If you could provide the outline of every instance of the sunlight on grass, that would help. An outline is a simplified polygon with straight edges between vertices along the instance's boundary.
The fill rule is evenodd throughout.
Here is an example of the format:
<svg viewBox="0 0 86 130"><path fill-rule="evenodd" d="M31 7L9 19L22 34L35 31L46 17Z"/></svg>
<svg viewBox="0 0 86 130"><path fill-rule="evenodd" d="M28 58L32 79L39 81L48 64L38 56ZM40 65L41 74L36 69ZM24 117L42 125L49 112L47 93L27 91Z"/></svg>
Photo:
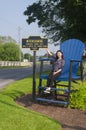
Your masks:
<svg viewBox="0 0 86 130"><path fill-rule="evenodd" d="M30 78L26 78L22 80L17 81L9 85L5 88L1 90L0 91L0 130L60 130L61 126L60 123L52 119L47 116L42 115L36 112L34 112L16 104L14 100L15 98L32 92L32 77L28 77Z"/></svg>
<svg viewBox="0 0 86 130"><path fill-rule="evenodd" d="M14 101L17 98L15 97L19 97L29 93L32 93L32 77L28 77L21 80L15 81L17 82L12 83L1 90L0 91L0 130L59 130L61 129L61 125L58 121L54 120L53 119L49 117L38 113L30 110L24 107L20 106ZM71 96L70 103L70 107L82 108L84 110L86 106L85 104L86 102L86 82L83 83L79 82L78 83L80 84L73 84L73 88L74 90L77 89L76 93L72 93ZM36 81L38 86L38 80L39 82L38 75Z"/></svg>

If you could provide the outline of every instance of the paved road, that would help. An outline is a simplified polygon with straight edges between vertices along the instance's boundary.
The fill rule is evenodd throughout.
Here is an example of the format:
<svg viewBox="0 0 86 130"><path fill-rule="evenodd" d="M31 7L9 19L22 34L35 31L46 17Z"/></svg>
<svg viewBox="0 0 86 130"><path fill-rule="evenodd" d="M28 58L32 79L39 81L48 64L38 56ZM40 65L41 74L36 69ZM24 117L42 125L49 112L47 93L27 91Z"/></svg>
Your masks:
<svg viewBox="0 0 86 130"><path fill-rule="evenodd" d="M8 84L16 80L23 79L21 78L27 77L33 74L33 67L29 67L27 68L22 68L14 69L16 68L10 69L6 69L0 70L0 88L2 88L6 86ZM39 66L36 67L36 72L39 72ZM47 65L43 68L47 70L49 67L48 65Z"/></svg>
<svg viewBox="0 0 86 130"><path fill-rule="evenodd" d="M27 77L33 73L33 71L32 67L27 67L29 68L24 68L14 69L16 68L10 69L6 69L0 70L0 88L2 88L8 84L16 80L23 79L21 78Z"/></svg>

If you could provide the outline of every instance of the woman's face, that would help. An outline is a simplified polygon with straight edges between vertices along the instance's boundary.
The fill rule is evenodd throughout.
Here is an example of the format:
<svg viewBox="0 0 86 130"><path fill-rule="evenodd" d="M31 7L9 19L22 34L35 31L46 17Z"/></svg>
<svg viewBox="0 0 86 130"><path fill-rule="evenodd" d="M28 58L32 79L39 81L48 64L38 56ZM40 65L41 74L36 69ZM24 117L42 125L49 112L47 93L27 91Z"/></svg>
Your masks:
<svg viewBox="0 0 86 130"><path fill-rule="evenodd" d="M59 50L57 53L58 58L62 58L62 54Z"/></svg>

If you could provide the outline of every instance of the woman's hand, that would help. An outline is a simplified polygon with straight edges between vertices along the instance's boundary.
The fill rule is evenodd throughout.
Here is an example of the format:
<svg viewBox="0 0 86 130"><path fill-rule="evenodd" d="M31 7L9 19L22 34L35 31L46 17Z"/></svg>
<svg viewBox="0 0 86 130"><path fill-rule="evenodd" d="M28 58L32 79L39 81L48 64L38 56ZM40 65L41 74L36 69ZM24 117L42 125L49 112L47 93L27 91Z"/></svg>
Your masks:
<svg viewBox="0 0 86 130"><path fill-rule="evenodd" d="M57 70L59 71L54 72L53 71L53 75L55 75L59 73L60 72L61 72L62 69Z"/></svg>
<svg viewBox="0 0 86 130"><path fill-rule="evenodd" d="M53 72L53 75L56 75L57 73L58 72Z"/></svg>

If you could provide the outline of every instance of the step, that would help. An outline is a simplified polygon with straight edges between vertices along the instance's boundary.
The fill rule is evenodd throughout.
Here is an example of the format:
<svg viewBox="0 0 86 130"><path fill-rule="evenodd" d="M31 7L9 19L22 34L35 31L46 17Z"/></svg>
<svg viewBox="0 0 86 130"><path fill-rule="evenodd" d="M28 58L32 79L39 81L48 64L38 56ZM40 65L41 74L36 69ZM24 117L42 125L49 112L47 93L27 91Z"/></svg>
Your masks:
<svg viewBox="0 0 86 130"><path fill-rule="evenodd" d="M67 89L57 88L51 88L51 90L52 90L56 91L55 90L59 91L63 91L69 93L71 91ZM42 90L46 88L45 87L39 86L38 88Z"/></svg>
<svg viewBox="0 0 86 130"><path fill-rule="evenodd" d="M36 101L46 102L49 103L62 104L66 106L68 105L68 102L66 101L55 100L51 99L39 98L35 98Z"/></svg>

